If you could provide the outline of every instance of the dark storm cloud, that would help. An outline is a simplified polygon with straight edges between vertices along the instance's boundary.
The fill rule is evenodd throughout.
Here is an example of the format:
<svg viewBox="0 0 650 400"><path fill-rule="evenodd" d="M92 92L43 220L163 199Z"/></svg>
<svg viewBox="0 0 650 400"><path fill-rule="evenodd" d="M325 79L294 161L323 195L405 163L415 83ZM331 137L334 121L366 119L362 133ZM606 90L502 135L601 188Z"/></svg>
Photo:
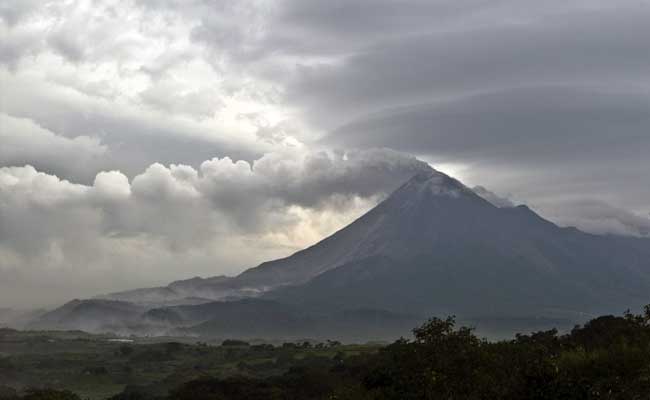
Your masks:
<svg viewBox="0 0 650 400"><path fill-rule="evenodd" d="M429 100L525 86L569 83L573 85L607 83L614 85L636 82L649 83L650 47L646 39L650 34L650 10L642 8L565 17L551 17L528 23L492 26L447 33L408 35L383 42L374 43L344 59L340 64L306 66L302 68L290 89L290 94L298 100L313 105L314 115L310 116L320 122L322 110L330 110L348 118L392 106L421 103Z"/></svg>
<svg viewBox="0 0 650 400"><path fill-rule="evenodd" d="M21 19L31 14L39 4L40 0L4 0L0 5L0 19L4 20L7 24L12 26L17 24Z"/></svg>
<svg viewBox="0 0 650 400"><path fill-rule="evenodd" d="M566 202L562 210L558 210L553 217L564 220L564 225L577 226L590 231L620 235L627 235L647 237L650 236L650 215L640 215L621 208L615 207L603 201L590 199Z"/></svg>
<svg viewBox="0 0 650 400"><path fill-rule="evenodd" d="M417 34L445 28L457 23L460 18L467 17L480 10L489 7L488 2L463 0L451 2L418 0L405 2L380 0L376 1L342 1L326 2L314 0L301 1L292 0L281 2L274 23L274 28L264 39L265 46L287 53L295 53L317 55L345 54L355 50L365 51L365 47L378 41L401 36Z"/></svg>
<svg viewBox="0 0 650 400"><path fill-rule="evenodd" d="M539 87L504 91L466 97L456 100L389 111L339 128L325 139L329 142L360 147L383 145L411 153L431 154L441 159L469 162L498 162L505 159L516 165L572 164L602 162L609 159L636 165L646 162L646 155L650 150L650 104L648 96L632 92L613 92L580 87Z"/></svg>

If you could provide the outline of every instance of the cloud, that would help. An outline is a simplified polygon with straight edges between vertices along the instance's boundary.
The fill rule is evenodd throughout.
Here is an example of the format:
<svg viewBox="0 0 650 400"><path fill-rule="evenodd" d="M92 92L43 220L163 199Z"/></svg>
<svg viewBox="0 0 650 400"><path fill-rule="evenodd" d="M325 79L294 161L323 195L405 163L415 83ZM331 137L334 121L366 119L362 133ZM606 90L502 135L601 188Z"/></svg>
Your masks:
<svg viewBox="0 0 650 400"><path fill-rule="evenodd" d="M564 225L571 226L576 226L586 231L600 234L605 233L609 234L633 236L646 237L650 237L650 216L643 216L611 205L602 201L591 199L584 199L571 202L567 202L555 217Z"/></svg>
<svg viewBox="0 0 650 400"><path fill-rule="evenodd" d="M506 208L515 207L513 201L508 198L500 196L495 193L490 191L482 186L476 186L472 188L475 193L495 206L501 208Z"/></svg>
<svg viewBox="0 0 650 400"><path fill-rule="evenodd" d="M1 19L10 26L16 25L19 21L33 13L38 6L40 2L39 0L5 0L0 6L0 19Z"/></svg>
<svg viewBox="0 0 650 400"><path fill-rule="evenodd" d="M3 104L3 111L15 117L27 119L63 138L74 138L87 136L106 147L106 154L99 166L86 165L81 168L61 169L59 165L50 165L41 160L32 158L16 159L13 165L31 163L36 164L50 172L87 183L92 181L94 175L102 169L113 169L118 168L131 176L154 162L198 164L207 158L228 155L239 158L252 159L269 150L269 146L257 140L254 126L231 126L227 123L214 124L210 121L197 121L165 111L127 104L85 93L56 83L36 81L25 76L9 76L0 72L0 77L6 79L2 94L12 99ZM40 107L32 107L36 103Z"/></svg>
<svg viewBox="0 0 650 400"><path fill-rule="evenodd" d="M556 8L556 14L542 14L535 18L530 14L516 18L510 17L507 12L497 13L495 19L490 18L490 23L459 27L446 32L434 28L416 33L404 32L386 40L367 41L363 47L345 55L339 62L304 65L288 88L289 95L295 100L308 105L308 116L318 123L336 127L329 119L329 115L338 115L340 123L386 108L497 90L503 90L532 85L610 83L614 85L632 81L648 81L647 65L650 61L645 50L645 38L650 32L646 22L649 10L637 4L627 3L618 10L607 8L584 11L570 8L563 12ZM481 6L469 7L469 13L479 13Z"/></svg>
<svg viewBox="0 0 650 400"><path fill-rule="evenodd" d="M12 23L2 23L0 20L0 35L3 39L0 43L0 65L5 64L10 68L15 70L21 60L29 55L34 55L41 51L42 47L42 38L39 36L38 31L28 26L22 26L12 27ZM7 21L11 21L18 22L11 17L7 17Z"/></svg>
<svg viewBox="0 0 650 400"><path fill-rule="evenodd" d="M34 295L28 304L39 304L62 300L72 292L80 295L169 281L189 275L181 266L188 262L194 274L215 275L234 272L267 259L285 255L339 228L350 221L407 178L428 166L417 159L388 150L369 150L350 152L315 152L295 156L268 154L251 163L224 158L207 160L197 170L190 166L153 164L131 180L118 170L98 173L92 185L77 184L40 171L31 166L0 168L0 272L0 302L29 301L7 289L17 281L29 286L49 281L53 286Z"/></svg>
<svg viewBox="0 0 650 400"><path fill-rule="evenodd" d="M618 162L636 163L641 152L650 149L650 137L642 133L650 129L650 107L645 94L632 90L606 90L595 87L553 86L540 86L498 91L437 103L403 108L384 113L343 126L332 133L325 141L339 145L346 144L362 148L366 146L388 146L402 151L433 155L461 162L492 162L506 158L512 163L531 164L597 162L602 163L603 159L616 157Z"/></svg>
<svg viewBox="0 0 650 400"><path fill-rule="evenodd" d="M17 165L28 163L38 166L46 166L66 174L85 168L97 163L105 156L107 149L97 138L89 136L78 136L71 138L59 136L50 131L39 126L29 119L16 118L6 114L0 113L0 140L3 144L0 148L0 165Z"/></svg>
<svg viewBox="0 0 650 400"><path fill-rule="evenodd" d="M196 167L204 160L218 155L252 160L275 147L270 142L259 140L256 134L258 127L236 117L240 114L254 112L268 117L274 124L285 117L275 106L275 89L273 84L263 82L239 69L216 65L204 49L189 39L195 23L163 10L135 6L131 2L101 1L93 2L50 2L24 10L21 2L11 2L0 11L8 15L20 15L20 18L8 17L12 24L0 20L0 34L5 38L0 45L0 78L2 85L0 112L27 119L58 136L69 138L87 136L107 147L101 164L78 168L65 167L29 157L9 165L34 164L45 171L88 184L101 169L119 169L131 177L154 162L188 164Z"/></svg>
<svg viewBox="0 0 650 400"><path fill-rule="evenodd" d="M146 103L166 113L180 114L184 114L201 119L212 117L218 110L223 108L225 104L218 95L218 91L214 88L206 88L184 92L168 82L163 84L151 87L140 93L140 98Z"/></svg>

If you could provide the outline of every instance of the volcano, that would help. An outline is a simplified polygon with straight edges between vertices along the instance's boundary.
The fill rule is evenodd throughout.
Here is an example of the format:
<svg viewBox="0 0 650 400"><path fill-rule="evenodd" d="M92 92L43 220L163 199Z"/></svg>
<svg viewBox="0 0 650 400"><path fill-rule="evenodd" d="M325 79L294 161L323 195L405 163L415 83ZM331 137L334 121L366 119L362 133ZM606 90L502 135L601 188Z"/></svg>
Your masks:
<svg viewBox="0 0 650 400"><path fill-rule="evenodd" d="M586 316L605 313L618 313L650 302L650 239L593 235L571 228L562 228L542 218L526 206L503 208L496 207L456 180L434 170L417 174L376 207L350 225L314 246L285 259L263 264L240 275L239 279L282 286L263 295L278 301L321 309L332 308L367 307L427 315L454 314L471 318L518 318L565 317L578 320ZM291 278L297 280L287 286Z"/></svg>

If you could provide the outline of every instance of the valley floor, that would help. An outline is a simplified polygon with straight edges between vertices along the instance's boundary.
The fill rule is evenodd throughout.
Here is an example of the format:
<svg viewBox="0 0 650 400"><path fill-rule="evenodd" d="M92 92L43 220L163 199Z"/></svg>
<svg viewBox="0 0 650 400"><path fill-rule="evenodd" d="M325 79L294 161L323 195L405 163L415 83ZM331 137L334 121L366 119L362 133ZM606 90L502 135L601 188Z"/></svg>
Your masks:
<svg viewBox="0 0 650 400"><path fill-rule="evenodd" d="M472 329L456 326L454 318L431 319L413 331L413 339L400 339L391 344L343 345L337 342L264 343L229 340L217 343L190 342L186 339L158 338L139 338L123 339L80 332L45 332L0 330L0 400L70 400L91 399L132 400L294 400L373 399L381 400L430 399L621 399L650 399L650 305L642 315L604 316L595 318L563 335L554 330L516 336L512 339L491 342L477 337Z"/></svg>
<svg viewBox="0 0 650 400"><path fill-rule="evenodd" d="M126 389L142 391L154 395L166 395L168 391L183 383L206 376L224 378L234 376L242 376L258 379L281 375L293 367L328 363L334 357L345 357L376 352L381 346L377 344L361 345L343 345L337 342L323 342L275 343L231 340L208 342L197 342L191 339L162 337L150 338L135 337L128 339L99 335L93 335L78 331L19 331L8 329L0 329L0 399L14 389L20 392L32 388L51 388L70 391L85 399L104 399L118 394Z"/></svg>

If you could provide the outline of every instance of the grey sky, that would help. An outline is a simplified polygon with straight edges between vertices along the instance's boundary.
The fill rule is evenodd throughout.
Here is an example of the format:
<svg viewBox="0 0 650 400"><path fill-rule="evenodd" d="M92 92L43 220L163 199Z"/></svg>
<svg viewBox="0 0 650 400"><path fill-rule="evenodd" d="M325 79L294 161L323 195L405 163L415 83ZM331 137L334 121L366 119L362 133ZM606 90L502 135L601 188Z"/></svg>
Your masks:
<svg viewBox="0 0 650 400"><path fill-rule="evenodd" d="M204 0L2 0L0 10L0 306L49 304L97 293L158 284L195 275L232 274L269 258L286 255L332 232L365 211L426 162L462 180L499 205L526 203L556 222L600 233L648 235L650 221L650 1L401 0L397 1L250 0L235 2Z"/></svg>

